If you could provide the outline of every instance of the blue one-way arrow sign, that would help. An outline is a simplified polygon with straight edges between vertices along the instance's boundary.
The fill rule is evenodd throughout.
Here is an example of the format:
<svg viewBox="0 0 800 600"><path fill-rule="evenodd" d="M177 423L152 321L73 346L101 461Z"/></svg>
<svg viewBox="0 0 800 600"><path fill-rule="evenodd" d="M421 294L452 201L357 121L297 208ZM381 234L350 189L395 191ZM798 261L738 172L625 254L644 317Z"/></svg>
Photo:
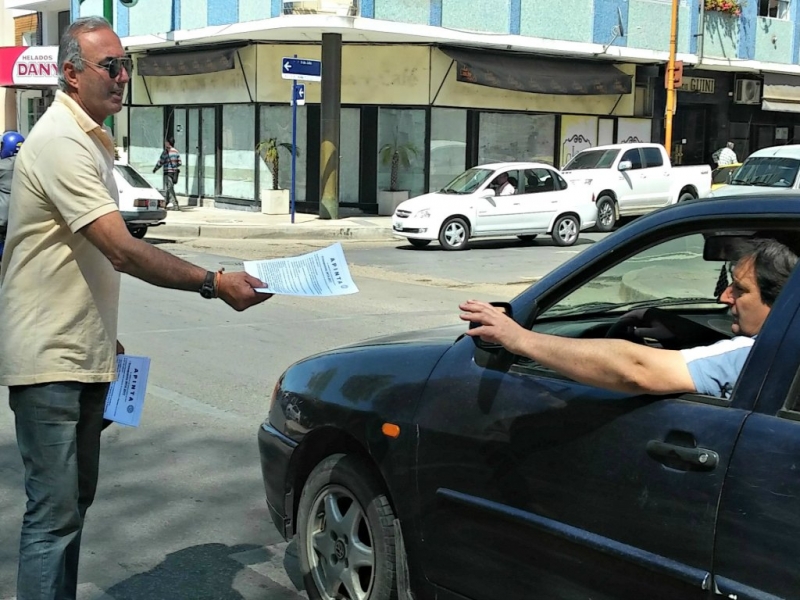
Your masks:
<svg viewBox="0 0 800 600"><path fill-rule="evenodd" d="M293 103L299 106L305 105L305 85L301 84L297 84L293 87L294 93Z"/></svg>
<svg viewBox="0 0 800 600"><path fill-rule="evenodd" d="M321 61L317 60L284 57L282 60L282 78L295 80L321 82Z"/></svg>

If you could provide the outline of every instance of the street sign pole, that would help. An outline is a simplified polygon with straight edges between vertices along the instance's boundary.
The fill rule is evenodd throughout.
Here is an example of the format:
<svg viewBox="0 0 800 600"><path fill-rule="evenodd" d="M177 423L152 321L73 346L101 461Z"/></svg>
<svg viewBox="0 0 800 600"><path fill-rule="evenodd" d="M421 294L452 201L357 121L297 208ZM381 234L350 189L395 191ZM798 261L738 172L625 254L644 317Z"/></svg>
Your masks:
<svg viewBox="0 0 800 600"><path fill-rule="evenodd" d="M297 81L293 79L292 86L292 166L290 200L291 223L295 223L295 204L296 182L296 168L297 146L297 108L298 104Z"/></svg>

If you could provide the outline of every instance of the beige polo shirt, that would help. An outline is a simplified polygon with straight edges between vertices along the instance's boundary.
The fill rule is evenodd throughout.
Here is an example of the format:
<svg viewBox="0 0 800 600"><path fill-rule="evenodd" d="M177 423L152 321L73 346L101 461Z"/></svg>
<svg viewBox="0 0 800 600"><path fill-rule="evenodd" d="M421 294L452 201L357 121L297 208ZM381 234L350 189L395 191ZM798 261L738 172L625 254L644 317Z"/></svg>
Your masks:
<svg viewBox="0 0 800 600"><path fill-rule="evenodd" d="M107 258L78 231L101 216L118 210L118 193L113 175L114 145L107 132L97 124L66 94L58 92L54 102L31 131L18 154L13 179L7 236L0 274L0 384L10 386L62 381L109 382L116 378L116 346L120 277Z"/></svg>

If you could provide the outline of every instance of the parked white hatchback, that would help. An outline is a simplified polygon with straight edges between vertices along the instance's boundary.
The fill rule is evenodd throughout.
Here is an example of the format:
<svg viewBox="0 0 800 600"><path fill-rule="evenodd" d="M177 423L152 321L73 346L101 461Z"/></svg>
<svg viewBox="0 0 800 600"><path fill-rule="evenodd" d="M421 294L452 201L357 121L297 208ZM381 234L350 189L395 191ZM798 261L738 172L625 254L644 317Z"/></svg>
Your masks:
<svg viewBox="0 0 800 600"><path fill-rule="evenodd" d="M464 250L471 238L516 236L525 241L531 240L542 234L549 234L558 246L570 246L578 240L580 231L593 227L597 219L597 210L591 190L581 184L568 184L558 170L548 164L520 162L487 164L469 169L439 191L412 198L399 204L393 216L393 235L407 239L414 247L424 247L437 239L444 250Z"/></svg>
<svg viewBox="0 0 800 600"><path fill-rule="evenodd" d="M149 228L164 224L164 220L167 216L165 199L158 190L148 183L140 173L130 165L120 162L116 162L114 172L115 180L119 194L119 210L132 236L142 239Z"/></svg>

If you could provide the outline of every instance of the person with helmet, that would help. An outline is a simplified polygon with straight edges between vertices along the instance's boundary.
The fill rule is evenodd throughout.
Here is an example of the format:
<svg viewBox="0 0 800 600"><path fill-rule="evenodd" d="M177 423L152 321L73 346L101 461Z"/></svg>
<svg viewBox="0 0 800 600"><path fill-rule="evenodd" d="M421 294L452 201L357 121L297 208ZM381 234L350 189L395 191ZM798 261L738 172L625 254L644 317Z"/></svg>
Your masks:
<svg viewBox="0 0 800 600"><path fill-rule="evenodd" d="M12 178L15 159L18 152L24 141L24 137L16 131L8 131L2 137L0 141L0 255L2 257L7 227Z"/></svg>

